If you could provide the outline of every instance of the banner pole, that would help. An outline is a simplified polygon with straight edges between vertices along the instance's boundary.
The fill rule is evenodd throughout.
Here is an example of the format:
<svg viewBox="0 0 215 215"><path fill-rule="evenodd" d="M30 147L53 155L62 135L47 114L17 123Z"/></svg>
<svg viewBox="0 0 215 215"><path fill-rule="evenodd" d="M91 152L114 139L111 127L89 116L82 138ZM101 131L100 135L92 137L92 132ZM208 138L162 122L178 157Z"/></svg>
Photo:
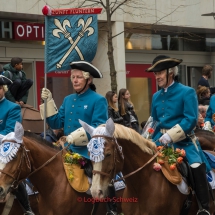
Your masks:
<svg viewBox="0 0 215 215"><path fill-rule="evenodd" d="M47 106L47 99L45 99L44 102L44 139L46 139L46 114L47 110L46 112ZM45 71L44 82L44 88L47 88L47 74Z"/></svg>

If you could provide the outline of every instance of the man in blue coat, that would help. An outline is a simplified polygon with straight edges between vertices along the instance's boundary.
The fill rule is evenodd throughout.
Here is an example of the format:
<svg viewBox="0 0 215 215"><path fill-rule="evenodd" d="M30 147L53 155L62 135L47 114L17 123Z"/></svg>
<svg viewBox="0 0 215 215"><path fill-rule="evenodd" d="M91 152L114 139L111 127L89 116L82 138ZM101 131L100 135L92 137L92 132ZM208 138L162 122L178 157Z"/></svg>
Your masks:
<svg viewBox="0 0 215 215"><path fill-rule="evenodd" d="M72 94L65 97L63 103L58 111L53 99L51 93L47 88L43 88L41 96L43 100L47 99L47 111L46 115L47 119L47 122L52 129L57 129L64 128L64 133L67 138L67 142L71 143L70 148L71 151L76 152L89 159L87 145L89 141L90 136L87 135L85 131L80 124L78 120L80 119L85 122L90 124L91 126L96 127L101 124L105 124L108 117L108 107L106 99L102 96L95 92L95 86L92 82L93 78L102 78L101 72L95 67L91 64L85 61L80 61L76 62L71 62L71 79L73 87L76 92L75 94ZM43 118L44 108L44 103L40 107L41 118Z"/></svg>
<svg viewBox="0 0 215 215"><path fill-rule="evenodd" d="M5 94L7 91L7 84L9 83L13 83L10 80L2 75L0 75L0 117L0 135L6 135L9 133L14 131L16 121L21 122L21 110L20 106L10 101L5 98Z"/></svg>
<svg viewBox="0 0 215 215"><path fill-rule="evenodd" d="M46 115L49 126L54 129L64 128L64 133L67 137L67 142L71 144L69 148L72 151L80 154L86 158L90 160L88 153L87 145L89 141L90 137L84 130L79 122L79 118L93 127L97 127L101 124L105 124L108 118L108 106L105 97L100 95L95 92L95 86L93 83L93 78L102 78L101 72L95 67L91 64L85 61L79 61L77 62L73 62L70 64L71 68L71 79L73 87L76 92L75 94L68 95L64 100L59 110L59 112L52 98L51 92L47 89L43 88L41 96L43 100L47 99L47 110ZM116 208L115 203L108 202L108 214L116 214ZM44 118L43 114L44 112L44 103L40 107L41 118Z"/></svg>
<svg viewBox="0 0 215 215"><path fill-rule="evenodd" d="M0 126L0 144L4 136L11 132L14 132L15 125L17 120L20 124L22 119L21 114L21 109L19 105L10 101L5 98L5 94L7 91L7 85L12 83L12 81L6 77L2 75L0 75ZM31 209L28 197L24 183L20 183L18 187L14 192L15 195L18 200L23 207L26 215L34 215L34 214Z"/></svg>
<svg viewBox="0 0 215 215"><path fill-rule="evenodd" d="M198 212L199 215L209 215L209 198L208 183L206 177L206 166L204 162L206 162L209 171L210 167L207 162L200 147L199 142L194 138L191 139L189 136L193 131L197 123L198 115L198 106L197 97L194 89L179 83L177 79L178 70L177 66L183 61L181 60L168 57L170 56L160 55L154 59L151 67L146 70L148 72L154 72L158 85L161 89L153 95L152 104L151 115L156 122L157 120L159 124L156 129L153 138L154 140L158 140L157 144L173 144L174 148L184 149L194 177L196 195L202 207Z"/></svg>
<svg viewBox="0 0 215 215"><path fill-rule="evenodd" d="M204 118L205 123L203 129L205 130L214 131L215 121L215 95L212 95L210 99L210 101L209 106L207 110L205 120Z"/></svg>

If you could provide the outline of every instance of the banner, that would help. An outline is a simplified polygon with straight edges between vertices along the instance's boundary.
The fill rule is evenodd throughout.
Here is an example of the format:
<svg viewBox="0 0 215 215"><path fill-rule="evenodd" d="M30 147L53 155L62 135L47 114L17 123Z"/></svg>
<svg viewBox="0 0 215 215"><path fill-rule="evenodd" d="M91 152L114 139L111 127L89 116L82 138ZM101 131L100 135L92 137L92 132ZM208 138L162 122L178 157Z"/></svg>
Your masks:
<svg viewBox="0 0 215 215"><path fill-rule="evenodd" d="M98 36L97 14L83 14L79 15L51 15L45 17L45 73L56 71L63 71L70 70L70 63L74 61L78 61L83 60L90 62L94 59L97 50Z"/></svg>

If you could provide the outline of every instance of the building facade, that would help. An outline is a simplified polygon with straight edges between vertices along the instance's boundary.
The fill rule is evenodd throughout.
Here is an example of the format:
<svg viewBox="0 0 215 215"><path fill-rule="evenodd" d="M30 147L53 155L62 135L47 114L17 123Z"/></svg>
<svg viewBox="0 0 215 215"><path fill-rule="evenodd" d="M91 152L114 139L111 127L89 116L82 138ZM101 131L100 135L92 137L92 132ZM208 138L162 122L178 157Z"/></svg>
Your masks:
<svg viewBox="0 0 215 215"><path fill-rule="evenodd" d="M213 16L202 16L202 14L212 13L215 9L214 0L181 0L176 2L173 0L155 0L151 1L141 0L134 0L132 5L127 7L123 5L123 10L117 10L112 17L112 23L114 50L114 57L117 74L118 90L122 88L128 88L131 93L131 98L139 118L140 122L146 120L150 114L150 108L152 95L157 89L156 82L152 74L145 73L145 69L150 66L153 59L160 54L165 54L176 58L183 59L183 63L179 66L180 81L196 89L198 80L201 75L201 69L206 64L215 65L215 21ZM12 57L21 57L24 61L24 70L29 78L34 79L34 84L29 93L28 103L37 108L40 103L40 94L41 90L44 85L44 17L41 12L45 2L34 0L13 0L13 4L6 4L6 0L0 0L1 5L0 18L0 64L8 63ZM107 54L107 34L103 31L99 31L99 37L97 53L92 63L104 74L104 79L94 80L98 93L104 95L107 91L111 90L109 64ZM49 73L47 80L47 86L52 92L57 105L59 107L64 97L73 91L70 81L70 71ZM78 7L75 3L66 4L65 0L58 1L54 0L47 0L46 3L52 8L67 8ZM99 26L106 25L106 14L103 9L103 13L98 16ZM214 74L210 80L211 87L215 85L215 78Z"/></svg>

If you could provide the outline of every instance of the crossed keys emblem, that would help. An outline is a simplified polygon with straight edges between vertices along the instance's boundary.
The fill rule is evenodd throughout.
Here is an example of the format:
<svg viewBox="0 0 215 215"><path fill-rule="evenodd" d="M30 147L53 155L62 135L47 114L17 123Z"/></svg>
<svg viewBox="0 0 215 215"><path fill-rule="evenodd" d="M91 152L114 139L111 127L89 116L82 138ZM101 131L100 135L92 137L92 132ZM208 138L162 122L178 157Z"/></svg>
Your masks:
<svg viewBox="0 0 215 215"><path fill-rule="evenodd" d="M71 46L61 59L56 65L57 68L61 68L62 65L67 58L73 50L74 49L75 49L79 56L81 60L84 60L83 54L82 53L77 45L78 43L87 31L88 31L87 37L91 36L94 32L94 28L89 26L92 23L93 19L92 17L89 17L86 22L81 18L78 21L78 26L79 28L81 24L82 25L82 29L78 32L78 36L74 42L73 37L72 39L71 34L66 30L66 26L71 27L70 21L67 19L65 19L61 25L60 21L58 19L54 19L54 24L59 28L54 29L53 31L53 35L56 37L60 38L59 32L60 34L61 32L64 36L64 37L68 39L71 45Z"/></svg>

